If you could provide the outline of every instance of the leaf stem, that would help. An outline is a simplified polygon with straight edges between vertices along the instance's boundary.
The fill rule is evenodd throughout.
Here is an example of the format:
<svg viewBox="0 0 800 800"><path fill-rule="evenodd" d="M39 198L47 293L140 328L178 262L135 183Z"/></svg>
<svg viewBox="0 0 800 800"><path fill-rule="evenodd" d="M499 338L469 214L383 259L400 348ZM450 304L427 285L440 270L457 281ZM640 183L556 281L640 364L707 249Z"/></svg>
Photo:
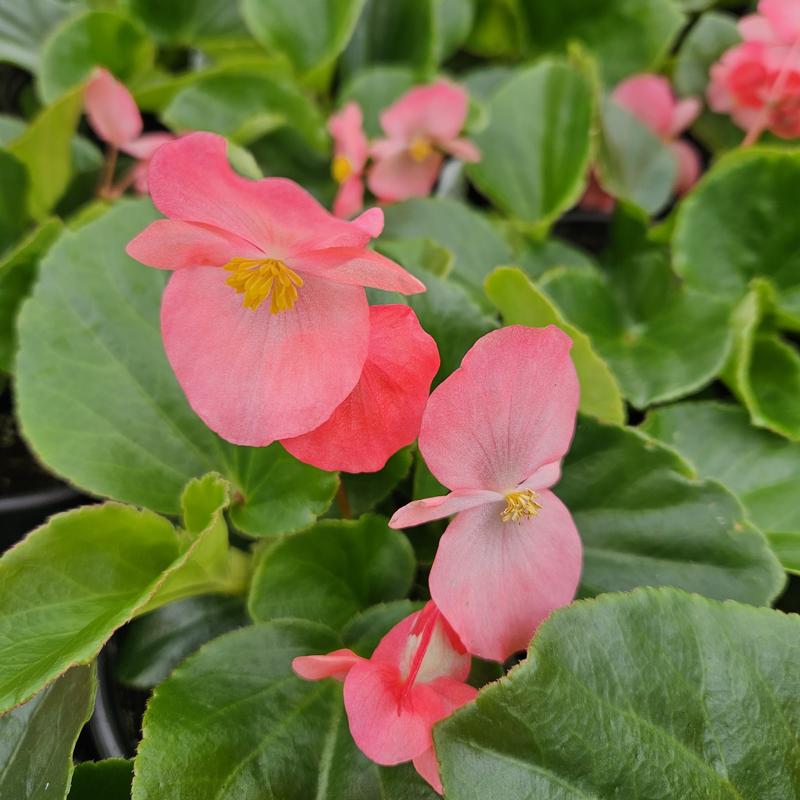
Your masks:
<svg viewBox="0 0 800 800"><path fill-rule="evenodd" d="M344 484L343 483L340 477L340 481L336 496L337 505L342 519L352 519L352 513L349 501Z"/></svg>

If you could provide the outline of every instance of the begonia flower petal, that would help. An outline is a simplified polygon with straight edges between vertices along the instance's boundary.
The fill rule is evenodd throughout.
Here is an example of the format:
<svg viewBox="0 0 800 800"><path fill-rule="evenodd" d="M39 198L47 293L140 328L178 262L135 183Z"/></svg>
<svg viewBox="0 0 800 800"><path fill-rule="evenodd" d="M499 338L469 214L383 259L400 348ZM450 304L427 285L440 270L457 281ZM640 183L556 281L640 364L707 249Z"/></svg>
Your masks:
<svg viewBox="0 0 800 800"><path fill-rule="evenodd" d="M758 12L768 19L777 36L787 45L795 43L800 36L800 3L796 0L760 0L758 7Z"/></svg>
<svg viewBox="0 0 800 800"><path fill-rule="evenodd" d="M396 155L375 161L367 173L367 184L374 195L384 202L396 202L414 197L424 197L430 194L435 184L443 162L443 156L437 152L432 153L422 161L415 161L406 150Z"/></svg>
<svg viewBox="0 0 800 800"><path fill-rule="evenodd" d="M350 670L356 664L365 660L349 649L340 649L324 655L312 655L296 657L292 662L292 668L297 675L306 680L315 681L330 677L337 680L343 681Z"/></svg>
<svg viewBox="0 0 800 800"><path fill-rule="evenodd" d="M669 135L674 137L679 135L689 128L699 115L702 109L702 104L696 97L687 97L675 102L673 107Z"/></svg>
<svg viewBox="0 0 800 800"><path fill-rule="evenodd" d="M409 141L418 135L426 136L436 140L447 140L455 138L460 133L466 119L468 107L468 96L464 89L445 80L439 80L433 84L413 88L380 114L381 127L390 138Z"/></svg>
<svg viewBox="0 0 800 800"><path fill-rule="evenodd" d="M688 142L679 140L671 143L670 147L676 159L678 166L675 182L675 190L678 195L686 194L698 180L702 170L702 165L700 155L696 148Z"/></svg>
<svg viewBox="0 0 800 800"><path fill-rule="evenodd" d="M472 163L480 161L481 153L477 146L471 140L464 138L456 138L443 143L441 148L451 155L465 162Z"/></svg>
<svg viewBox="0 0 800 800"><path fill-rule="evenodd" d="M418 774L439 794L443 794L443 787L440 775L438 761L435 752L434 746L432 746L412 760L413 765Z"/></svg>
<svg viewBox="0 0 800 800"><path fill-rule="evenodd" d="M668 136L671 128L674 97L668 80L662 76L651 74L640 74L627 79L618 85L611 95L615 102L645 124L650 130L663 137Z"/></svg>
<svg viewBox="0 0 800 800"><path fill-rule="evenodd" d="M495 491L478 489L453 490L449 495L427 498L410 502L395 512L389 523L390 527L397 529L411 527L451 516L461 511L487 503L502 502L505 496Z"/></svg>
<svg viewBox="0 0 800 800"><path fill-rule="evenodd" d="M364 183L360 176L354 175L340 185L333 203L333 213L340 218L346 219L356 214L363 208L364 190Z"/></svg>
<svg viewBox="0 0 800 800"><path fill-rule="evenodd" d="M354 101L350 101L337 113L328 120L328 129L334 141L334 152L347 158L354 172L359 176L362 171L367 159L369 148L367 138L363 130L363 116L360 106Z"/></svg>
<svg viewBox="0 0 800 800"><path fill-rule="evenodd" d="M103 68L96 68L86 86L84 97L84 105L89 124L100 139L118 148L122 147L138 137L142 133L143 122L138 108L131 94L123 84L114 78L110 72Z"/></svg>
<svg viewBox="0 0 800 800"><path fill-rule="evenodd" d="M164 132L154 132L145 134L120 146L122 151L138 159L145 160L150 159L160 146L169 142L174 141L176 137L172 134Z"/></svg>
<svg viewBox="0 0 800 800"><path fill-rule="evenodd" d="M380 208L374 207L365 211L350 222L364 231L371 238L377 238L381 233L384 226L384 216L383 212Z"/></svg>

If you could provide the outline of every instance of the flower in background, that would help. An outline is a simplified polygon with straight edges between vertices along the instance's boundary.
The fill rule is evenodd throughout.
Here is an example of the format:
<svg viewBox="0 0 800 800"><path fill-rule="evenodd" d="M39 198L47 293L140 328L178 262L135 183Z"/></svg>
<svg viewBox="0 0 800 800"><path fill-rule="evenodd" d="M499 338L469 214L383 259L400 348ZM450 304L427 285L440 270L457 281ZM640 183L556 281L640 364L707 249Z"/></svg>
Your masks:
<svg viewBox="0 0 800 800"><path fill-rule="evenodd" d="M97 136L111 147L107 167L107 179L104 193L108 196L119 196L131 183L139 193L148 193L148 169L150 160L159 147L175 138L172 134L164 132L142 134L143 126L142 118L134 99L126 87L103 68L95 68L85 88L84 105L89 123ZM110 183L118 149L133 157L138 161L126 178L116 187L111 188Z"/></svg>
<svg viewBox="0 0 800 800"><path fill-rule="evenodd" d="M800 2L796 0L760 0L757 14L749 15L740 20L738 27L744 41L730 49L711 67L709 87L707 91L710 108L719 113L727 113L739 127L746 131L745 144L752 144L766 129L781 138L790 139L800 137Z"/></svg>
<svg viewBox="0 0 800 800"><path fill-rule="evenodd" d="M340 112L331 117L328 122L328 128L334 143L334 157L332 165L332 174L339 187L333 206L333 212L337 217L348 218L359 212L363 207L363 199L364 191L363 174L369 151L369 145L363 129L363 115L359 105L351 100Z"/></svg>
<svg viewBox="0 0 800 800"><path fill-rule="evenodd" d="M431 733L433 725L476 697L477 691L465 682L470 669L471 659L458 637L434 603L429 602L422 610L411 615L393 627L381 640L370 659L361 658L349 650L338 650L327 655L298 657L293 660L294 671L306 680L318 680L329 677L344 681L344 702L351 733L356 744L365 755L376 763L387 766L412 761L419 774L438 792L443 791Z"/></svg>
<svg viewBox="0 0 800 800"><path fill-rule="evenodd" d="M445 80L440 80L431 85L413 88L382 113L379 120L386 137L372 144L371 152L374 162L368 173L367 184L376 197L385 202L392 202L414 197L429 195L435 184L446 153L466 161L479 161L480 153L472 142L459 136L466 120L468 108L468 95L463 89Z"/></svg>
<svg viewBox="0 0 800 800"><path fill-rule="evenodd" d="M149 182L153 204L169 218L154 222L127 245L127 253L148 266L174 271L162 298L161 323L166 355L191 406L211 429L235 444L262 446L280 439L300 436L321 426L353 391L362 374L370 347L370 315L364 285L409 294L424 291L424 285L394 262L367 248L368 241L382 231L383 214L373 208L351 222L337 219L293 181L274 177L253 182L236 174L227 163L225 138L209 133L193 133L161 146L151 160Z"/></svg>
<svg viewBox="0 0 800 800"><path fill-rule="evenodd" d="M569 355L571 339L554 326L538 329L511 325L483 336L464 357L461 367L433 391L423 417L418 447L433 475L452 491L447 495L413 502L397 511L389 524L396 529L455 515L441 539L430 575L431 596L470 652L484 658L500 660L527 646L538 625L555 609L572 601L579 580L582 560L582 544L569 511L549 489L560 477L560 462L572 440L579 398L578 378Z"/></svg>

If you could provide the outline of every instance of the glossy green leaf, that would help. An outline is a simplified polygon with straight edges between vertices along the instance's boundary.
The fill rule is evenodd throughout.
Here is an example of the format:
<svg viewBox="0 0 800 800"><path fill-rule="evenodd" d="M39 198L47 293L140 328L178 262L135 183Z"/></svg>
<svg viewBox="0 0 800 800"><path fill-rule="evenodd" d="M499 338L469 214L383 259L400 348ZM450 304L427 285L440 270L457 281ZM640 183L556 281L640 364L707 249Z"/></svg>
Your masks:
<svg viewBox="0 0 800 800"><path fill-rule="evenodd" d="M486 293L500 311L506 325L520 324L535 327L542 327L552 324L557 325L571 337L573 344L571 355L580 379L581 389L580 411L608 422L623 423L625 419L624 402L617 381L605 361L595 352L589 339L583 332L566 322L556 308L522 271L516 268L504 267L496 270L486 279Z"/></svg>
<svg viewBox="0 0 800 800"><path fill-rule="evenodd" d="M632 800L685 798L783 800L800 792L800 755L796 735L800 719L796 690L800 652L800 623L796 616L734 604L723 604L669 590L641 590L630 594L605 597L555 612L534 638L526 661L434 730L447 800L525 797L547 800L617 797Z"/></svg>
<svg viewBox="0 0 800 800"><path fill-rule="evenodd" d="M667 54L684 21L684 17L672 0L564 0L558 3L535 0L518 0L529 54L564 53L574 41L584 45L597 59L602 75L609 87L635 73L653 71Z"/></svg>
<svg viewBox="0 0 800 800"><path fill-rule="evenodd" d="M5 150L0 150L0 254L11 248L24 231L29 218L27 211L29 188L29 176L25 165L13 154Z"/></svg>
<svg viewBox="0 0 800 800"><path fill-rule="evenodd" d="M130 800L133 766L131 761L123 759L107 759L96 762L82 762L76 766L69 794L67 800Z"/></svg>
<svg viewBox="0 0 800 800"><path fill-rule="evenodd" d="M96 687L94 667L80 666L69 670L56 681L27 702L0 718L0 797L16 800L46 800L66 797L73 771L73 750L79 734L92 712Z"/></svg>
<svg viewBox="0 0 800 800"><path fill-rule="evenodd" d="M228 37L240 37L247 34L247 30L241 17L236 3L232 3L228 0L172 0L166 3L161 0L124 0L132 14L136 16L159 41L172 44L185 44L198 43L202 46L205 41Z"/></svg>
<svg viewBox="0 0 800 800"><path fill-rule="evenodd" d="M0 62L9 62L34 73L38 70L41 44L45 36L62 20L67 17L78 4L65 2L61 0L0 0Z"/></svg>
<svg viewBox="0 0 800 800"><path fill-rule="evenodd" d="M220 471L232 484L232 518L238 529L256 535L269 535L305 528L329 507L337 486L337 477L293 460L277 443L267 448L234 447L214 436L190 409L164 356L159 323L160 298L166 275L135 262L124 253L126 243L156 217L149 201L120 201L111 210L76 231L67 232L41 263L39 281L20 313L16 393L23 432L35 452L49 468L92 493L142 505L167 514L178 514L180 495L187 480L210 471Z"/></svg>
<svg viewBox="0 0 800 800"><path fill-rule="evenodd" d="M347 495L352 515L356 517L371 510L379 503L389 496L396 486L408 476L413 460L412 447L405 447L390 457L383 469L375 473L345 474L341 475L342 484Z"/></svg>
<svg viewBox="0 0 800 800"><path fill-rule="evenodd" d="M476 186L501 210L527 223L548 224L577 201L582 191L589 163L592 110L592 92L587 78L577 69L561 61L545 60L518 73L501 85L488 104L489 125L474 137L482 153L482 161L468 166L467 173Z"/></svg>
<svg viewBox="0 0 800 800"><path fill-rule="evenodd" d="M435 42L435 57L438 62L443 61L453 55L466 40L472 29L475 16L475 0L434 0Z"/></svg>
<svg viewBox="0 0 800 800"><path fill-rule="evenodd" d="M677 221L673 240L675 269L692 286L732 301L742 299L754 277L767 279L775 290L779 323L793 330L800 330L800 229L793 221L800 212L800 196L796 190L800 175L800 155L787 151L752 148L723 158L704 178L682 205Z"/></svg>
<svg viewBox="0 0 800 800"><path fill-rule="evenodd" d="M767 604L782 588L784 575L763 534L746 520L743 508L729 491L716 482L699 480L678 454L634 430L602 425L583 417L563 467L563 477L554 489L572 513L585 546L581 596L588 596L610 591L626 591L638 586L671 586L721 600L733 599L754 604Z"/></svg>
<svg viewBox="0 0 800 800"><path fill-rule="evenodd" d="M68 92L41 110L21 135L8 144L8 150L27 167L30 183L27 206L30 213L36 220L42 220L53 208L66 189L73 171L72 162L72 141L82 108L82 89L78 88Z"/></svg>
<svg viewBox="0 0 800 800"><path fill-rule="evenodd" d="M345 47L352 34L365 0L243 0L242 11L246 22L254 37L270 52L278 52L286 54L301 73L308 73L324 67L334 60Z"/></svg>
<svg viewBox="0 0 800 800"><path fill-rule="evenodd" d="M63 93L85 80L95 66L105 67L123 82L132 81L141 76L152 64L154 56L154 44L144 28L132 19L114 11L98 10L85 13L71 18L54 30L44 44L41 56L41 69L39 75L39 91L46 102L51 102Z"/></svg>
<svg viewBox="0 0 800 800"><path fill-rule="evenodd" d="M712 11L700 17L690 30L681 44L676 60L674 74L675 89L682 95L704 96L709 80L710 67L730 48L742 40L736 26L736 19L731 15Z"/></svg>
<svg viewBox="0 0 800 800"><path fill-rule="evenodd" d="M286 618L305 619L321 623L338 630L357 613L377 603L405 598L410 590L416 567L412 549L405 536L392 531L382 517L367 515L356 521L323 520L309 530L281 539L264 552L253 577L248 605L251 616L258 621Z"/></svg>
<svg viewBox="0 0 800 800"><path fill-rule="evenodd" d="M518 0L475 0L475 19L466 44L466 49L475 54L488 57L519 58L523 49L523 40L522 23Z"/></svg>
<svg viewBox="0 0 800 800"><path fill-rule="evenodd" d="M546 272L556 267L574 267L594 269L597 264L580 248L554 237L550 237L542 241L536 242L524 241L515 253L512 262L517 264L530 278L537 279Z"/></svg>
<svg viewBox="0 0 800 800"><path fill-rule="evenodd" d="M133 786L133 800L196 800L201 797L234 797L238 800L262 800L266 786L273 797L291 800L433 800L436 796L407 765L399 768L378 768L361 755L350 738L339 685L336 681L306 682L291 674L293 657L330 651L342 646L335 634L325 627L301 620L283 620L249 627L213 641L182 665L156 690L145 715Z"/></svg>
<svg viewBox="0 0 800 800"><path fill-rule="evenodd" d="M339 104L343 105L350 100L357 102L362 109L364 130L368 136L375 137L383 135L379 122L379 114L415 84L413 71L403 65L395 66L377 66L358 71L344 86L339 97Z"/></svg>
<svg viewBox="0 0 800 800"><path fill-rule="evenodd" d="M166 605L133 621L126 627L114 665L114 676L124 684L142 689L149 689L163 681L178 664L208 641L248 623L242 598L219 595L208 595L189 598Z"/></svg>
<svg viewBox="0 0 800 800"><path fill-rule="evenodd" d="M751 520L764 531L785 568L800 573L800 507L797 502L800 491L800 444L790 442L770 432L753 427L745 410L737 406L712 402L696 402L672 405L657 409L649 414L642 426L647 433L675 448L693 467L701 477L717 480L736 494L743 504Z"/></svg>

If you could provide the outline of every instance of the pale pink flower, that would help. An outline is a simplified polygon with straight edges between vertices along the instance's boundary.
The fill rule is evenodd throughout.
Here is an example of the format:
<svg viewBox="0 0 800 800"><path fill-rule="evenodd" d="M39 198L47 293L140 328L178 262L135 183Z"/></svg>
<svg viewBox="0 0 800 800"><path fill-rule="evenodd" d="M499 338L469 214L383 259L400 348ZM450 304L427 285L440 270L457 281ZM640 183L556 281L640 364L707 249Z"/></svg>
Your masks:
<svg viewBox="0 0 800 800"><path fill-rule="evenodd" d="M363 207L364 184L363 175L368 156L369 146L363 127L363 116L360 106L352 100L339 112L331 117L328 122L328 128L334 143L334 157L332 165L332 174L339 187L333 206L333 211L336 216L343 218L349 218L359 212Z"/></svg>

